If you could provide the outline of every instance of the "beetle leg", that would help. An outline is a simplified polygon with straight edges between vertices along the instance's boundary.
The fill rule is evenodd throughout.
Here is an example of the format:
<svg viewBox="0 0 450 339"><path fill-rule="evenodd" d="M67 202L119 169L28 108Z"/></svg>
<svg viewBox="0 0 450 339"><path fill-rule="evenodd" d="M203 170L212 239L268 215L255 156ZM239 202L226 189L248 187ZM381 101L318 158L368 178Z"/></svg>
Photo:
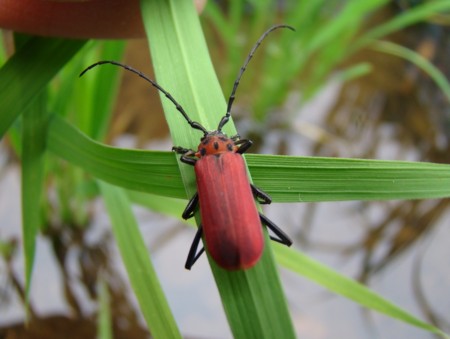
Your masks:
<svg viewBox="0 0 450 339"><path fill-rule="evenodd" d="M253 195L260 204L270 204L272 201L271 197L266 193L259 188L255 186L252 184L250 184Z"/></svg>
<svg viewBox="0 0 450 339"><path fill-rule="evenodd" d="M204 251L204 247L197 253L198 246L200 242L200 240L202 236L203 231L202 229L202 225L200 225L197 231L188 254L188 256L185 264L185 268L189 270L191 269L191 268Z"/></svg>
<svg viewBox="0 0 450 339"><path fill-rule="evenodd" d="M193 150L188 149L178 146L173 146L172 149L172 151L174 151L179 154L185 154Z"/></svg>
<svg viewBox="0 0 450 339"><path fill-rule="evenodd" d="M235 143L239 141L240 137L240 135L238 134L235 135L230 138L230 139L234 141Z"/></svg>
<svg viewBox="0 0 450 339"><path fill-rule="evenodd" d="M242 154L246 152L252 145L254 143L250 140L246 139L241 139L237 141L236 140L235 145L239 145L241 146L237 149L236 153Z"/></svg>
<svg viewBox="0 0 450 339"><path fill-rule="evenodd" d="M197 159L196 158L192 158L185 155L182 155L180 158L180 160L184 163L194 166L195 166L195 165L197 161Z"/></svg>
<svg viewBox="0 0 450 339"><path fill-rule="evenodd" d="M195 214L196 209L198 205L199 200L198 193L195 193L195 194L189 201L185 209L182 214L182 218L186 220L194 216Z"/></svg>
<svg viewBox="0 0 450 339"><path fill-rule="evenodd" d="M179 154L183 154L182 155L180 158L180 160L184 163L191 165L195 165L197 159L192 157L193 156L195 156L195 151L181 147L175 146L173 148L172 146L172 151L174 151Z"/></svg>
<svg viewBox="0 0 450 339"><path fill-rule="evenodd" d="M259 213L261 222L269 228L277 237L270 236L271 239L287 246L291 246L292 242L292 241L286 233L285 233L276 225L269 219L265 216L263 214Z"/></svg>

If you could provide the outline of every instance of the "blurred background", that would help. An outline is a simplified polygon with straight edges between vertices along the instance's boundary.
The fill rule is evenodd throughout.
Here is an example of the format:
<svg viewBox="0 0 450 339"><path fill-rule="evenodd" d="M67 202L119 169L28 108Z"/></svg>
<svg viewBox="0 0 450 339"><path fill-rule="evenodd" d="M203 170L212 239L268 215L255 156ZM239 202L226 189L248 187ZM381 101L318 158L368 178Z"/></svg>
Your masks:
<svg viewBox="0 0 450 339"><path fill-rule="evenodd" d="M367 44L364 39L377 38L375 32L402 15L423 5L425 1L403 0L360 8L345 1L324 2L320 5L305 1L244 1L238 5L223 1L209 1L200 17L210 53L225 96L229 95L236 76L251 47L264 30L277 22L295 25L297 32L271 35L260 48L243 76L234 106L233 115L239 134L256 142L251 153L322 156L449 163L450 113L449 99L432 76L404 58L393 55L392 42L431 62L448 80L450 76L450 13L443 13L384 37L383 43ZM47 183L47 200L43 209L47 224L38 240L31 295L31 324L24 328L24 285L20 211L20 176L14 131L0 142L0 336L4 338L64 338L95 337L99 291L108 287L116 338L141 338L149 336L132 293L101 201L95 199L85 173L55 159L51 163ZM276 204L264 207L265 214L290 235L300 250L344 274L355 278L407 310L446 331L450 332L450 270L446 267L450 256L449 199L419 201L343 202ZM206 258L201 258L190 273L184 270L184 262L195 230L172 218L136 205L135 211L153 262L183 335L188 338L231 338ZM282 281L298 336L305 338L428 338L432 335L365 309L281 268ZM172 147L157 91L132 73L122 72L110 94L111 122L105 134L108 143L122 147L169 151ZM125 63L153 76L146 40L131 40L126 42L89 42L69 67L80 71L104 49L111 48L123 51ZM69 70L55 78L54 93L48 94L58 108L58 86L64 81L77 82L77 78L68 79ZM73 98L64 103L75 111L82 109L83 89L75 89ZM6 59L10 50L9 33L4 31L2 60ZM98 287L99 275L108 286Z"/></svg>

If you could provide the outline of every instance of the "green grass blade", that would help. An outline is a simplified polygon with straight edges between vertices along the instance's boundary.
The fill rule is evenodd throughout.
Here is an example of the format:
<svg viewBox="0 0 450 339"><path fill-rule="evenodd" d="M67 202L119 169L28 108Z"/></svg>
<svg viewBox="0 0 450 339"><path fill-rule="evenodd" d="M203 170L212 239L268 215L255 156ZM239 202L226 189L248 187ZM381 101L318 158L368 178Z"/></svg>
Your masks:
<svg viewBox="0 0 450 339"><path fill-rule="evenodd" d="M75 102L73 106L78 110L74 118L79 124L80 129L96 140L103 140L106 134L117 94L120 69L116 67L100 67L95 70L90 72L81 78L77 78L81 71L92 63L101 60L121 60L123 56L125 47L125 42L121 41L107 41L100 43L96 43L101 46L95 49L95 55L90 54L91 58L84 58L78 66L76 77L72 81L79 85L75 87L80 97L83 97L83 102Z"/></svg>
<svg viewBox="0 0 450 339"><path fill-rule="evenodd" d="M363 200L426 199L448 197L450 193L450 165L421 162L393 161L316 157L300 157L252 154L246 157L255 183L269 193L277 202L306 202L329 201Z"/></svg>
<svg viewBox="0 0 450 339"><path fill-rule="evenodd" d="M337 74L337 79L343 83L346 82L350 81L368 74L369 73L373 71L373 66L369 63L363 62L347 68Z"/></svg>
<svg viewBox="0 0 450 339"><path fill-rule="evenodd" d="M113 339L113 334L111 318L110 297L108 285L104 279L100 278L97 284L99 299L99 308L97 316L98 320L97 329L97 339Z"/></svg>
<svg viewBox="0 0 450 339"><path fill-rule="evenodd" d="M212 66L202 32L192 2L183 0L159 1L144 1L142 5L144 22L149 41L157 81L172 94L190 115L192 119L198 121L209 130L214 130L226 110L222 92ZM222 270L212 263L212 268L230 326L235 337L240 338L256 337L261 338L268 337L291 338L295 336L284 296L282 291L269 246L267 246L262 259L254 269L241 272L230 272ZM164 98L162 102L175 145L193 148L198 144L201 134L189 127L170 102ZM195 178L191 167L181 164L180 169L188 195L192 195L195 190ZM234 128L230 122L223 131L230 135L236 134Z"/></svg>
<svg viewBox="0 0 450 339"><path fill-rule="evenodd" d="M133 203L138 204L149 209L178 219L184 223L189 225L196 226L195 221L193 218L186 220L184 220L181 216L187 204L186 199L180 199L165 197L158 195L150 194L136 191L132 190L128 190L127 193L128 196Z"/></svg>
<svg viewBox="0 0 450 339"><path fill-rule="evenodd" d="M274 202L304 202L362 200L383 200L439 198L450 196L450 165L421 162L391 161L358 159L284 156L248 154L246 158L254 183L272 196ZM89 172L98 178L125 188L175 198L188 199L174 153L114 148L94 141L55 115L49 124L48 147L52 152Z"/></svg>
<svg viewBox="0 0 450 339"><path fill-rule="evenodd" d="M450 2L447 0L436 0L432 1L428 1L410 9L383 24L377 26L363 35L355 43L351 48L352 52L369 44L374 40L379 39L387 35L427 19L433 16L449 10L450 8Z"/></svg>
<svg viewBox="0 0 450 339"><path fill-rule="evenodd" d="M108 212L110 216L113 231L133 289L140 305L141 310L147 323L153 337L156 338L181 338L178 329L150 260L148 251L146 247L133 214L132 214L130 202L125 192L121 189L108 184L104 182L99 181L100 189Z"/></svg>
<svg viewBox="0 0 450 339"><path fill-rule="evenodd" d="M353 280L342 275L309 257L293 250L277 244L274 252L279 262L285 267L323 286L331 291L354 301L363 306L422 329L448 338L446 334L437 328L420 320L404 310L390 302L363 285Z"/></svg>
<svg viewBox="0 0 450 339"><path fill-rule="evenodd" d="M174 154L167 152L152 152L137 150L128 150L111 147L94 141L87 137L74 127L58 116L54 116L49 124L48 147L52 152L89 172L98 178L108 182L125 188L178 198L187 198Z"/></svg>
<svg viewBox="0 0 450 339"><path fill-rule="evenodd" d="M43 92L35 100L32 106L24 112L22 122L22 209L22 230L24 246L25 268L25 290L26 300L28 304L35 250L35 243L37 235L42 223L41 210L41 205L43 196L44 174L44 159L48 114L46 110L46 96Z"/></svg>
<svg viewBox="0 0 450 339"><path fill-rule="evenodd" d="M71 40L65 39L33 37L26 42L6 63L0 70L0 139L16 118L30 105L32 101L45 87L50 80L69 59L84 45L85 41L79 40Z"/></svg>
<svg viewBox="0 0 450 339"><path fill-rule="evenodd" d="M368 13L382 6L388 2L387 0L376 0L372 1L349 1L345 2L343 8L336 13L337 16L315 34L305 47L304 52L307 56L328 44L342 39L339 35L349 36L349 30L352 34L350 36L354 34L356 29ZM299 30L301 27L301 22L299 22Z"/></svg>
<svg viewBox="0 0 450 339"><path fill-rule="evenodd" d="M421 69L431 77L436 84L442 91L450 103L450 83L447 79L445 75L436 67L426 59L419 54L407 48L391 42L385 41L375 41L369 46L374 50L385 53L400 57L411 62Z"/></svg>

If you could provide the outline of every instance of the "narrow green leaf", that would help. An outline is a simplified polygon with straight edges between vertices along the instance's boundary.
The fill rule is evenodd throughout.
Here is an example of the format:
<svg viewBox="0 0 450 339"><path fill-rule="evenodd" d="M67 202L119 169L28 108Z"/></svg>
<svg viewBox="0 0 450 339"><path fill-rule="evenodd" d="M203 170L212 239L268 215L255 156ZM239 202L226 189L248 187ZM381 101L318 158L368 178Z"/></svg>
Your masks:
<svg viewBox="0 0 450 339"><path fill-rule="evenodd" d="M339 81L346 82L350 81L365 75L373 71L373 68L371 64L367 62L362 62L364 63L359 63L346 69L342 71L337 74L337 78Z"/></svg>
<svg viewBox="0 0 450 339"><path fill-rule="evenodd" d="M391 42L385 41L374 41L370 46L372 49L389 54L397 56L409 61L414 64L421 69L430 76L439 88L440 88L447 98L448 102L450 102L450 82L442 72L430 62L419 54L407 48Z"/></svg>
<svg viewBox="0 0 450 339"><path fill-rule="evenodd" d="M103 278L100 278L97 284L97 286L99 293L99 310L97 315L98 319L97 334L97 339L112 339L113 335L111 319L110 296L108 288L108 285Z"/></svg>
<svg viewBox="0 0 450 339"><path fill-rule="evenodd" d="M409 324L442 336L448 338L446 334L439 329L422 321L374 292L365 286L355 281L340 274L309 257L291 249L276 244L274 252L278 261L285 267L323 286L334 293L341 295L356 302L361 305Z"/></svg>
<svg viewBox="0 0 450 339"><path fill-rule="evenodd" d="M275 201L282 202L340 201L347 200L383 200L441 198L450 196L450 165L421 162L393 161L316 157L298 157L255 154L247 157L247 161L256 184L272 195Z"/></svg>
<svg viewBox="0 0 450 339"><path fill-rule="evenodd" d="M127 193L128 196L133 203L138 204L156 212L164 214L178 219L184 223L194 226L196 226L195 221L193 218L185 220L181 217L184 210L186 208L187 202L185 199L180 199L165 197L158 195L150 194L136 191L132 190L128 190Z"/></svg>
<svg viewBox="0 0 450 339"><path fill-rule="evenodd" d="M23 113L22 140L22 229L24 246L25 268L25 292L27 304L29 300L29 295L35 251L35 243L38 232L42 223L41 212L41 208L44 179L44 158L48 116L46 109L46 96L43 92L35 100L32 106Z"/></svg>
<svg viewBox="0 0 450 339"><path fill-rule="evenodd" d="M125 45L125 41L107 41L101 43L100 47L96 49L95 61L89 61L93 58L85 58L83 64L79 64L76 77L71 81L78 82L77 90L82 92L82 97L85 98L82 103L76 101L75 106L79 110L74 118L78 121L80 129L96 140L103 140L106 134L117 94L120 69L116 67L101 67L96 69L95 72L90 72L88 76L78 78L79 72L97 60L121 60L124 53Z"/></svg>
<svg viewBox="0 0 450 339"><path fill-rule="evenodd" d="M175 155L169 152L129 150L111 147L94 141L84 135L78 130L57 116L53 116L49 124L48 147L52 152L89 172L98 178L108 182L125 188L178 198L187 198L183 186Z"/></svg>
<svg viewBox="0 0 450 339"><path fill-rule="evenodd" d="M254 183L272 196L274 202L304 202L362 200L382 200L440 198L450 196L450 165L421 162L391 161L359 159L307 157L247 154L246 158ZM148 151L114 148L94 141L55 115L49 124L47 146L52 152L89 172L98 178L125 188L175 198L188 199L175 156L172 152ZM182 164L183 170L190 170L189 166Z"/></svg>
<svg viewBox="0 0 450 339"><path fill-rule="evenodd" d="M346 35L349 30L353 31L365 17L369 13L375 9L379 8L388 2L387 0L376 0L374 1L349 1L342 4L343 8L336 13L336 17L328 22L328 24L322 27L315 36L311 37L311 41L308 43L304 52L308 54L312 53L323 46L335 40L339 41L343 37L337 38L341 35Z"/></svg>
<svg viewBox="0 0 450 339"><path fill-rule="evenodd" d="M84 45L85 41L51 38L33 37L26 42L6 63L0 70L0 139L15 119L30 105L33 100L45 87L50 80L69 59Z"/></svg>
<svg viewBox="0 0 450 339"><path fill-rule="evenodd" d="M100 189L112 223L112 229L128 274L132 287L140 305L141 310L147 323L153 337L158 338L181 338L180 334L161 287L149 257L149 254L142 237L135 219L132 213L130 203L125 192L121 189L101 181L98 181Z"/></svg>
<svg viewBox="0 0 450 339"><path fill-rule="evenodd" d="M383 24L375 26L375 27L363 35L351 46L350 50L354 51L366 46L375 40L386 36L390 34L429 18L433 16L444 12L450 10L450 2L447 0L435 0L425 2L406 11Z"/></svg>
<svg viewBox="0 0 450 339"><path fill-rule="evenodd" d="M176 98L193 120L199 121L208 130L216 129L220 119L227 110L220 87L212 66L196 12L192 2L183 0L153 1L142 0L141 3L145 27L149 41L157 81ZM212 268L230 326L235 337L240 338L256 337L261 338L269 337L288 338L295 337L290 317L269 246L268 244L262 258L255 268L240 272L229 272L219 268L210 260ZM163 98L163 106L175 145L192 148L196 148L202 133L192 129L167 99ZM180 162L180 170L187 193L190 197L195 191L195 179L192 168ZM230 121L223 130L229 135L235 135L235 130Z"/></svg>

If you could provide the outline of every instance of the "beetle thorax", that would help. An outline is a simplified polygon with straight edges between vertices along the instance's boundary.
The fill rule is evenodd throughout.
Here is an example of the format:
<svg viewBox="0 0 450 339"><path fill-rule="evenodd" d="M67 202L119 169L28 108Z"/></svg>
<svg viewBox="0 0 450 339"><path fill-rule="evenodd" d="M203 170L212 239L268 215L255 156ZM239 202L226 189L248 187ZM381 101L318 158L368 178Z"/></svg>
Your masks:
<svg viewBox="0 0 450 339"><path fill-rule="evenodd" d="M201 142L198 147L198 151L195 155L199 158L203 156L210 155L220 154L228 152L235 152L239 148L235 144L234 140L226 135L220 132L216 131L209 133L201 139Z"/></svg>

